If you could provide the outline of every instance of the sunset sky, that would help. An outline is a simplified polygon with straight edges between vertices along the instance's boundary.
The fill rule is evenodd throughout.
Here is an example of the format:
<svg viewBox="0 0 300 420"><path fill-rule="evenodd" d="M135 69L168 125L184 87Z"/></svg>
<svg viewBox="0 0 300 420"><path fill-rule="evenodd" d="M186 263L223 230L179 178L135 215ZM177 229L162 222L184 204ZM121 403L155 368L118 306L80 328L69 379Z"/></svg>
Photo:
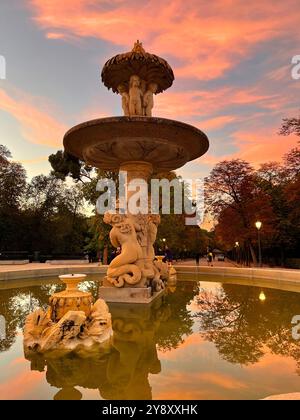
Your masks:
<svg viewBox="0 0 300 420"><path fill-rule="evenodd" d="M222 159L238 157L248 160L255 165L268 160L280 160L283 154L298 143L294 136L282 137L277 135L282 118L299 115L300 81L291 78L292 56L300 54L300 0L255 0L251 2L240 0L174 0L164 1L128 0L0 0L0 54L6 59L6 80L0 80L0 143L5 145L12 151L14 159L23 162L29 177L50 171L47 156L62 147L62 138L65 131L75 124L91 119L121 114L120 98L106 89L100 82L100 72L106 60L116 54L130 50L137 39L141 40L145 49L166 59L174 70L175 82L170 89L156 97L154 115L178 120L195 125L206 133L211 141L208 153L197 161L188 164L178 172L184 176L194 178L207 174L214 164Z"/></svg>

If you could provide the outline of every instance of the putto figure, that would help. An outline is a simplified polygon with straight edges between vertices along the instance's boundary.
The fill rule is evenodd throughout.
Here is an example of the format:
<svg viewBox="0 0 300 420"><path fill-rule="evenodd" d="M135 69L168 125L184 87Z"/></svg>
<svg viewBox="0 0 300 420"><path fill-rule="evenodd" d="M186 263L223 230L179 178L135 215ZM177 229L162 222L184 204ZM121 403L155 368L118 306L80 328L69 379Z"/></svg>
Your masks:
<svg viewBox="0 0 300 420"><path fill-rule="evenodd" d="M126 90L125 86L121 84L121 85L118 86L118 91L122 97L122 107L124 114L124 116L129 116L129 95L127 91Z"/></svg>
<svg viewBox="0 0 300 420"><path fill-rule="evenodd" d="M144 115L147 116L151 117L152 115L152 110L154 105L153 96L156 93L157 89L157 84L155 83L150 83L146 92L143 97L143 105Z"/></svg>
<svg viewBox="0 0 300 420"><path fill-rule="evenodd" d="M131 218L126 215L117 214L113 214L109 212L106 212L103 219L105 223L109 224L113 227L110 232L110 238L112 245L116 248L121 247L121 254L114 258L109 265L107 273L107 281L114 286L119 288L124 287L126 283L130 285L135 285L139 284L142 275L141 268L136 264L138 260L141 260L143 256L141 247L137 240L135 228Z"/></svg>
<svg viewBox="0 0 300 420"><path fill-rule="evenodd" d="M129 90L129 112L130 116L142 116L143 114L142 104L143 96L142 90L140 86L140 78L136 75L134 75L130 77Z"/></svg>

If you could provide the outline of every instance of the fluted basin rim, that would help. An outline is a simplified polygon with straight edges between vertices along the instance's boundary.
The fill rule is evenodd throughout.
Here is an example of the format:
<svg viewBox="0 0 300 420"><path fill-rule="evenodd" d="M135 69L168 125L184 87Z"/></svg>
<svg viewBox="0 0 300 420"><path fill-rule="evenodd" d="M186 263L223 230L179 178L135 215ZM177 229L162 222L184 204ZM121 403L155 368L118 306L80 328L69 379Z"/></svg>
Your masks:
<svg viewBox="0 0 300 420"><path fill-rule="evenodd" d="M105 169L118 169L121 163L128 161L145 161L154 165L155 169L160 171L177 169L186 163L203 155L208 150L209 144L207 136L199 129L193 126L179 121L156 117L131 117L119 116L91 120L77 125L68 130L64 137L64 147L67 152L94 166Z"/></svg>

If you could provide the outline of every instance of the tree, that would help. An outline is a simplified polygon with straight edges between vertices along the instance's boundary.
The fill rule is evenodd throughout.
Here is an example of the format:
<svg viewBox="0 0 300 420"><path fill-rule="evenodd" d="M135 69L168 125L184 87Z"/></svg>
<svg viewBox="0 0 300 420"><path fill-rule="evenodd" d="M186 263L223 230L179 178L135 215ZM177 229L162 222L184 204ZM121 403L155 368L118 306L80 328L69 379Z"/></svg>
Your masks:
<svg viewBox="0 0 300 420"><path fill-rule="evenodd" d="M289 228L289 232L288 232L291 245L288 250L290 256L299 257L300 243L300 205L299 207L300 199L300 175L299 175L284 188L284 194L287 204L287 208L288 212L287 221Z"/></svg>
<svg viewBox="0 0 300 420"><path fill-rule="evenodd" d="M0 165L8 164L9 162L9 160L8 159L12 157L11 153L7 147L3 145L0 144Z"/></svg>
<svg viewBox="0 0 300 420"><path fill-rule="evenodd" d="M24 211L23 218L26 225L26 235L23 241L26 245L26 249L33 252L38 250L45 254L59 253L66 254L82 253L84 248L86 233L85 231L86 227L85 216L80 212L83 208L84 199L81 189L76 185L69 187L61 180L52 175L48 176L40 175L33 178L27 186L25 197Z"/></svg>
<svg viewBox="0 0 300 420"><path fill-rule="evenodd" d="M21 197L25 190L26 182L26 172L24 168L20 163L9 161L7 158L11 156L7 148L1 145L0 150L0 208L2 212L4 211L8 212L15 211L19 209L21 204Z"/></svg>
<svg viewBox="0 0 300 420"><path fill-rule="evenodd" d="M276 249L280 250L281 265L285 264L286 255L291 254L295 254L295 250L298 248L299 238L298 208L300 176L300 149L294 148L283 156L283 164L271 163L263 165L257 173L258 184L261 189L269 195L274 213L276 217L274 224L276 234L273 238L273 243L271 243L272 253L276 253Z"/></svg>
<svg viewBox="0 0 300 420"><path fill-rule="evenodd" d="M293 118L284 118L283 121L282 125L280 129L279 134L286 136L286 135L295 134L298 136L300 136L300 117L296 118L295 117Z"/></svg>
<svg viewBox="0 0 300 420"><path fill-rule="evenodd" d="M48 176L44 175L38 175L33 178L27 188L26 194L26 198L27 208L31 209L41 218L46 218L51 216L56 211L58 203L59 203L62 197L63 191L63 182L52 175Z"/></svg>
<svg viewBox="0 0 300 420"><path fill-rule="evenodd" d="M25 170L21 164L10 160L11 154L9 150L1 144L0 149L0 251L6 250L22 250L22 244L23 230L21 214L23 196L26 186L26 174Z"/></svg>
<svg viewBox="0 0 300 420"><path fill-rule="evenodd" d="M81 161L77 158L61 150L54 154L51 154L48 159L50 164L53 169L51 174L60 179L64 181L67 176L71 176L75 181L80 181L85 182L82 180L87 179L91 180L92 176L93 168Z"/></svg>
<svg viewBox="0 0 300 420"><path fill-rule="evenodd" d="M300 175L300 149L298 148L294 148L286 154L284 155L283 159L286 175L289 179L292 179Z"/></svg>
<svg viewBox="0 0 300 420"><path fill-rule="evenodd" d="M253 203L257 196L254 180L254 170L248 162L239 159L235 159L230 161L223 161L217 164L211 172L209 176L205 181L205 203L207 207L207 211L210 212L226 226L226 228L221 235L222 225L215 229L221 237L222 242L226 242L230 241L232 245L239 239L235 235L239 231L245 246L249 248L254 264L257 261L253 246L253 228L255 219L262 210L257 206L254 215L250 208L253 210ZM228 222L230 217L231 223ZM230 233L230 227L232 228Z"/></svg>

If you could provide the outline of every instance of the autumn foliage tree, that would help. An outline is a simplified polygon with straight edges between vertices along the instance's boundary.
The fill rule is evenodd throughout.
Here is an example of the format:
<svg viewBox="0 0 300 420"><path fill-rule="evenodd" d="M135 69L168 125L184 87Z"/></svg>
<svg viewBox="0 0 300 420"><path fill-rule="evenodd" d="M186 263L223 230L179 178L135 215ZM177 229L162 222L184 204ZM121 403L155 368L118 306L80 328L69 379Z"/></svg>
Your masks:
<svg viewBox="0 0 300 420"><path fill-rule="evenodd" d="M206 181L206 199L207 211L213 214L217 222L215 231L217 240L224 249L233 250L236 243L240 246L239 250L248 250L253 262L256 263L256 255L255 251L257 240L257 232L255 228L255 221L259 220L264 224L261 233L265 254L284 266L286 257L299 257L300 239L300 205L300 149L296 147L283 156L282 163L274 162L268 162L262 165L255 171L248 162L238 159L221 162L217 164ZM295 134L300 136L300 118L292 118L284 120L280 133L284 135Z"/></svg>
<svg viewBox="0 0 300 420"><path fill-rule="evenodd" d="M273 234L272 227L272 221L274 217L269 198L261 189L257 188L255 171L248 162L238 159L227 161L223 161L217 164L206 181L205 190L205 198L208 211L212 213L218 221L216 229L216 233L219 240L227 249L231 249L236 242L249 251L254 263L257 261L254 246L256 240L255 221L260 219L271 234Z"/></svg>
<svg viewBox="0 0 300 420"><path fill-rule="evenodd" d="M300 117L294 117L290 118L284 118L283 121L282 125L280 129L279 134L286 136L292 134L296 134L294 135L300 136Z"/></svg>

